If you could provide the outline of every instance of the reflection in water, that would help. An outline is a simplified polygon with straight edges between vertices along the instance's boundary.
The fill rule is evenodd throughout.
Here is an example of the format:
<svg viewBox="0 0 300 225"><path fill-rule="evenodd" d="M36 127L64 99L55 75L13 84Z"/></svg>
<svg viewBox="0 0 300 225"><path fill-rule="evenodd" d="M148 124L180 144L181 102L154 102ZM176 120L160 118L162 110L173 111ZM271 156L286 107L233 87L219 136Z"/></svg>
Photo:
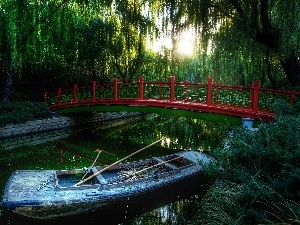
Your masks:
<svg viewBox="0 0 300 225"><path fill-rule="evenodd" d="M2 154L0 166L2 180L0 180L1 196L2 195L5 183L12 172L17 169L60 168L63 166L66 168L88 166L91 162L83 155L91 156L91 152L95 154L94 150L100 148L112 154L117 155L121 158L130 154L129 150L134 151L142 146L150 144L162 137L167 137L169 141L164 144L167 149L155 152L154 150L142 152L138 157L145 158L152 155L166 154L166 151L172 151L180 149L199 149L205 151L219 147L222 143L223 137L226 135L227 125L197 119L189 118L153 115L140 120L105 129L100 128L95 125L87 132L66 138L64 143L70 143L69 147L76 151L76 156L78 159L74 161L74 154L64 152L64 161L61 160L56 147L56 141L36 146L28 147L21 149L16 149L9 153ZM90 214L50 221L32 221L21 218L4 211L0 207L0 224L6 225L11 224L44 224L74 223L91 224L121 224L125 225L138 224L186 224L190 221L193 221L199 201L205 189L199 182L194 181L190 183L183 183L180 189L169 189L159 193L155 192L150 196L141 196L135 199L130 199L122 204L118 203L113 207L109 208L102 212L97 211Z"/></svg>
<svg viewBox="0 0 300 225"><path fill-rule="evenodd" d="M122 126L110 128L104 131L96 125L94 127L91 131L94 135L101 137L118 140L124 144L128 143L145 144L149 144L161 137L167 137L168 142L165 143L165 147L173 149L196 149L205 151L209 151L210 149L219 147L222 143L222 141L227 132L229 125L224 123L224 124L214 122L191 118L156 115L155 114L151 117L147 117L143 120L134 123L126 124Z"/></svg>
<svg viewBox="0 0 300 225"><path fill-rule="evenodd" d="M181 199L174 202L165 202L167 205L159 207L159 204L154 205L159 208L148 207L149 202L145 202L145 206L141 207L136 205L130 204L127 205L122 208L118 207L110 208L106 211L96 211L92 213L87 214L78 216L77 215L70 218L63 218L44 221L40 220L25 218L15 215L11 213L5 212L4 213L0 221L1 225L44 225L63 224L67 224L72 223L89 225L89 224L122 225L142 224L145 225L168 224L186 224L187 221L193 221L196 212L190 213L187 207L196 209L198 204L197 196L193 197L188 196L184 199Z"/></svg>
<svg viewBox="0 0 300 225"><path fill-rule="evenodd" d="M151 225L162 224L186 224L189 222L193 221L196 214L196 210L189 210L192 209L197 209L199 202L198 195L189 196L184 199L178 200L174 202L147 212L132 219L121 223L125 225L138 224L147 224Z"/></svg>

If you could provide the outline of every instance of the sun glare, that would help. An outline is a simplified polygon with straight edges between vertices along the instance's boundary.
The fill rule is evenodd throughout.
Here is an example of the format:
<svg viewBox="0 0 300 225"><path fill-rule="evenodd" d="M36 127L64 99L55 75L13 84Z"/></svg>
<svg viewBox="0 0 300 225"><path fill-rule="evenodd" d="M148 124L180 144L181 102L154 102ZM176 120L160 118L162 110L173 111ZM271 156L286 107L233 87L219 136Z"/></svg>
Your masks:
<svg viewBox="0 0 300 225"><path fill-rule="evenodd" d="M194 51L192 50L194 50L193 47L193 43L189 41L185 40L180 40L178 44L178 52L185 55L192 55Z"/></svg>
<svg viewBox="0 0 300 225"><path fill-rule="evenodd" d="M178 38L178 45L176 50L179 54L188 55L192 55L194 52L194 48L195 36L192 30L188 30L180 34ZM152 45L151 47L153 51L158 52L165 48L170 49L172 49L172 42L171 37L166 37L155 41Z"/></svg>
<svg viewBox="0 0 300 225"><path fill-rule="evenodd" d="M188 55L192 55L194 52L194 44L195 38L194 34L192 30L188 30L181 34L179 39L178 46L178 52L182 54Z"/></svg>
<svg viewBox="0 0 300 225"><path fill-rule="evenodd" d="M153 42L151 47L153 51L158 52L159 52L163 49L165 48L170 49L172 49L172 42L170 37L164 37L166 38L161 38Z"/></svg>

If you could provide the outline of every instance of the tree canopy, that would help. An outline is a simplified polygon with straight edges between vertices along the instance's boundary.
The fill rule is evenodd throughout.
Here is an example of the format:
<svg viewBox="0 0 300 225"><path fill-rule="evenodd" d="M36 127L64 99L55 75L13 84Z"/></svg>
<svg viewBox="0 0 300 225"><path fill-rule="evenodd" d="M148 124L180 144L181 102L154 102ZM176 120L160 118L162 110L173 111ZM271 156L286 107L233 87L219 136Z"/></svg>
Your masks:
<svg viewBox="0 0 300 225"><path fill-rule="evenodd" d="M218 82L236 85L250 85L255 80L259 80L262 86L274 88L295 88L300 82L300 34L300 1L292 0L287 4L279 0L201 0L197 1L189 0L184 1L174 0L129 0L121 1L99 0L4 0L0 2L0 54L1 76L0 80L2 101L19 99L22 92L22 98L29 99L41 96L43 91L50 91L60 87L69 87L73 83L85 84L95 80L100 83L109 83L116 77L123 81L136 81L141 75L147 80L167 80L170 75L175 75L177 80L187 80L195 82L205 82L208 76ZM184 31L192 31L194 51L194 55L185 55L177 51ZM163 42L168 36L172 48L163 45L159 52L149 47L156 41Z"/></svg>

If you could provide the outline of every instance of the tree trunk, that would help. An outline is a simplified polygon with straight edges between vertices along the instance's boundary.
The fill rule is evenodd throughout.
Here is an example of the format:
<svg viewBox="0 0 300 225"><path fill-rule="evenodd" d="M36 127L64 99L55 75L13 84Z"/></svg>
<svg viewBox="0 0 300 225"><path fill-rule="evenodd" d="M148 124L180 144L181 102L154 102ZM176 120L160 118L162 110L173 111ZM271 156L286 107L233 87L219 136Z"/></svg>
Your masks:
<svg viewBox="0 0 300 225"><path fill-rule="evenodd" d="M238 13L244 24L248 24L246 31L250 35L251 39L255 40L256 42L266 46L268 50L272 50L280 59L280 64L282 67L291 86L300 85L300 59L297 58L297 54L291 53L287 55L282 54L279 47L279 32L278 28L272 26L271 22L270 17L269 9L270 1L266 0L260 0L260 4L257 0L252 0L252 8L250 9L252 14L250 24L248 21L245 15L244 15L247 10L243 10L241 6L237 0L229 0ZM270 82L274 84L273 80L271 78ZM267 74L270 78L271 74Z"/></svg>
<svg viewBox="0 0 300 225"><path fill-rule="evenodd" d="M6 78L5 83L4 90L2 98L2 102L8 102L10 97L12 85L12 83L14 75L14 69L11 63L10 63Z"/></svg>
<svg viewBox="0 0 300 225"><path fill-rule="evenodd" d="M281 64L284 70L288 80L292 87L293 86L300 85L300 62L297 57L293 54L292 53L289 57L284 60L281 61Z"/></svg>
<svg viewBox="0 0 300 225"><path fill-rule="evenodd" d="M289 82L291 86L300 85L300 61L294 53L292 52L288 55L282 55L280 51L278 37L279 37L279 33L278 29L273 27L271 24L268 11L269 12L268 8L270 4L268 0L261 0L261 14L260 14L262 26L262 30L255 39L260 43L266 45L269 49L273 50L281 59L280 63L283 68Z"/></svg>

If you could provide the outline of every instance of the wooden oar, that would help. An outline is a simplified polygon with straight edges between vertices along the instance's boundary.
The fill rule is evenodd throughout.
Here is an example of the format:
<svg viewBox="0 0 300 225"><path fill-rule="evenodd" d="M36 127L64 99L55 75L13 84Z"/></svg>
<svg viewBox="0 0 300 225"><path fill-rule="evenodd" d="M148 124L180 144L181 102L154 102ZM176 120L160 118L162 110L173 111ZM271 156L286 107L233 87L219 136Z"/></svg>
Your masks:
<svg viewBox="0 0 300 225"><path fill-rule="evenodd" d="M93 167L97 160L99 156L102 151L103 150L96 149L95 152L98 152L97 156L92 164L89 168L89 170ZM82 181L88 173L88 170L81 179ZM97 151L98 150L100 151Z"/></svg>
<svg viewBox="0 0 300 225"><path fill-rule="evenodd" d="M112 164L106 167L83 180L73 185L73 186L77 186L87 181L101 173L111 167L127 159L140 152L157 143L163 140L165 138L163 138L159 140L135 152L127 156L120 160L119 160Z"/></svg>
<svg viewBox="0 0 300 225"><path fill-rule="evenodd" d="M110 155L116 156L115 155L115 154L107 152L107 151L99 149L96 149L95 152L104 152Z"/></svg>

